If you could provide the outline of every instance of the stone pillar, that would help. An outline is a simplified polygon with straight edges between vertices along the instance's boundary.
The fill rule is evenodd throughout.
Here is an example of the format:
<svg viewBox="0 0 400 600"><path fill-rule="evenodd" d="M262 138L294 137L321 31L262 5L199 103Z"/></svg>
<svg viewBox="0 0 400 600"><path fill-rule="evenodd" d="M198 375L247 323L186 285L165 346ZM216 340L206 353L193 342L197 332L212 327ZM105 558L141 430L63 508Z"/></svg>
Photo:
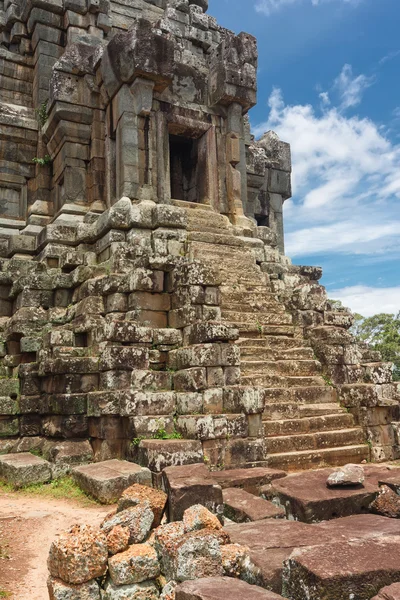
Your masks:
<svg viewBox="0 0 400 600"><path fill-rule="evenodd" d="M153 199L152 180L152 154L150 146L151 137L150 132L154 82L140 78L137 78L130 87L123 85L113 100L113 119L116 126L116 174L117 197L125 196L134 200Z"/></svg>
<svg viewBox="0 0 400 600"><path fill-rule="evenodd" d="M243 140L242 106L237 103L233 103L228 107L227 130L227 146L226 150L227 162L227 189L229 210L234 219L244 215L242 200L242 187L241 156L241 143Z"/></svg>

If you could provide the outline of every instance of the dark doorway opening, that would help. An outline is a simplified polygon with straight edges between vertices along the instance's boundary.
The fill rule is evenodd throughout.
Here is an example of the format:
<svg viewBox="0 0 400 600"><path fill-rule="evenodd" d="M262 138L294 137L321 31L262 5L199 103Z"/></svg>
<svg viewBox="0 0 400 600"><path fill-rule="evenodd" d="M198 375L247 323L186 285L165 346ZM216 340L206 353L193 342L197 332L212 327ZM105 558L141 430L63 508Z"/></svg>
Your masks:
<svg viewBox="0 0 400 600"><path fill-rule="evenodd" d="M268 215L257 215L256 213L255 217L257 224L260 227L267 227L269 226L269 222Z"/></svg>
<svg viewBox="0 0 400 600"><path fill-rule="evenodd" d="M171 198L177 200L182 200L190 202L199 202L198 179L198 141L195 139L170 134L169 139L170 155Z"/></svg>

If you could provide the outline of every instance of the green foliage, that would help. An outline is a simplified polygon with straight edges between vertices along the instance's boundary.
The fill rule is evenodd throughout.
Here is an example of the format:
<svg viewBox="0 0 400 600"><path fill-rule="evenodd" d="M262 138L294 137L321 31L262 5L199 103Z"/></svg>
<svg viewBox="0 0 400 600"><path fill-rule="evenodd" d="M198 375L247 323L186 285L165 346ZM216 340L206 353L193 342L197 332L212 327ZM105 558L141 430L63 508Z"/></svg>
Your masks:
<svg viewBox="0 0 400 600"><path fill-rule="evenodd" d="M367 318L357 315L357 317L354 333L359 340L365 342L371 347L381 353L383 360L394 364L394 370L393 375L395 381L400 381L400 310L397 315L382 313Z"/></svg>
<svg viewBox="0 0 400 600"><path fill-rule="evenodd" d="M165 429L161 427L154 435L154 439L160 439L164 440L171 439L182 439L182 434L181 434L175 430L171 433L167 433Z"/></svg>
<svg viewBox="0 0 400 600"><path fill-rule="evenodd" d="M41 167L44 167L51 164L52 162L52 160L50 156L49 155L45 155L45 157L41 158L36 157L32 159L32 163L33 162Z"/></svg>
<svg viewBox="0 0 400 600"><path fill-rule="evenodd" d="M0 598L8 598L12 595L10 593L4 590L0 590Z"/></svg>
<svg viewBox="0 0 400 600"><path fill-rule="evenodd" d="M400 381L400 311L396 314L392 314L382 313L366 318L359 314L354 314L354 323L350 331L356 338L360 342L364 342L372 349L380 352L384 361L394 363L394 368L393 375L394 381ZM328 300L334 310L343 310L343 305L340 301L334 300Z"/></svg>
<svg viewBox="0 0 400 600"><path fill-rule="evenodd" d="M37 120L40 127L41 128L44 126L47 120L48 116L47 112L48 104L48 100L45 100L35 111Z"/></svg>

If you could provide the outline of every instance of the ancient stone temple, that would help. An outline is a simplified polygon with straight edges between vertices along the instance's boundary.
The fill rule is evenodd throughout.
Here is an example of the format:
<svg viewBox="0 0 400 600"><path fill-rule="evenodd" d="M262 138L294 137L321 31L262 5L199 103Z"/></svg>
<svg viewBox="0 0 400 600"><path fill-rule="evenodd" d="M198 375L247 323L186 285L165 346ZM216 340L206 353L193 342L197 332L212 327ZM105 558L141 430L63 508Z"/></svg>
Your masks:
<svg viewBox="0 0 400 600"><path fill-rule="evenodd" d="M291 147L269 131L257 142L251 134L247 113L256 102L257 42L250 34L227 31L207 14L207 0L0 0L0 363L0 453L38 452L54 463L127 458L158 472L165 466L204 462L213 468L266 465L289 470L399 457L399 391L391 380L391 366L382 363L379 354L357 344L349 332L353 316L333 310L320 283L320 268L293 265L284 253L282 205L291 195Z"/></svg>

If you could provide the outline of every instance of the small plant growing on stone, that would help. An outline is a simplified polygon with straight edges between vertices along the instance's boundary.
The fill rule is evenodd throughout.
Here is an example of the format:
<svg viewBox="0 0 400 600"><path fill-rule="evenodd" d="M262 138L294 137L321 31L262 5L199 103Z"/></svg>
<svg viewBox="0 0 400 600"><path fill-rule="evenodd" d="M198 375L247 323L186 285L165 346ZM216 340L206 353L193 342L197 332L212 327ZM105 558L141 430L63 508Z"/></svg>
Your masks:
<svg viewBox="0 0 400 600"><path fill-rule="evenodd" d="M47 120L48 116L47 112L48 106L48 100L46 100L35 110L37 120L40 127L41 128L44 126Z"/></svg>
<svg viewBox="0 0 400 600"><path fill-rule="evenodd" d="M333 387L334 385L331 379L326 375L322 375L322 377L327 385Z"/></svg>
<svg viewBox="0 0 400 600"><path fill-rule="evenodd" d="M50 165L52 162L52 160L50 156L48 155L46 155L42 158L40 158L36 157L32 159L32 163L33 162L41 167L44 167Z"/></svg>

